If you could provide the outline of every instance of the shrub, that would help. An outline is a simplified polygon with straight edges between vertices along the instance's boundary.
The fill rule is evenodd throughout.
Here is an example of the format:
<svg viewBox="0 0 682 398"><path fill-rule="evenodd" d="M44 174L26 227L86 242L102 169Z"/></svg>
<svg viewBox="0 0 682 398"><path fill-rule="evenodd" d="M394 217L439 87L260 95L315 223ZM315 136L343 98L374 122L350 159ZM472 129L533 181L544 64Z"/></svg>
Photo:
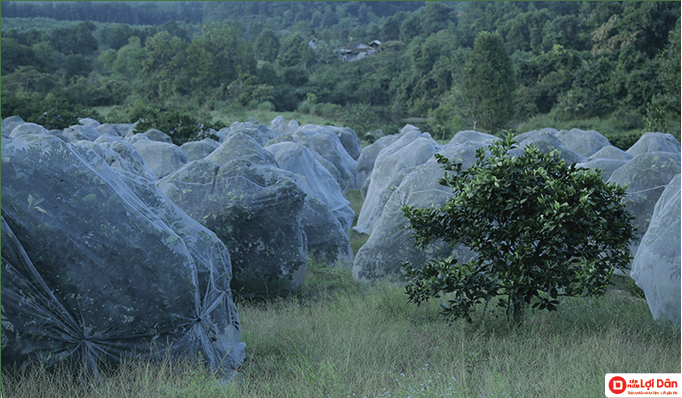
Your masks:
<svg viewBox="0 0 682 398"><path fill-rule="evenodd" d="M640 133L630 133L626 134L606 134L605 136L613 146L625 151L629 149L633 145L641 138L642 134Z"/></svg>
<svg viewBox="0 0 682 398"><path fill-rule="evenodd" d="M338 113L343 109L340 105L328 103L322 103L319 107L319 112L320 116L321 116L328 119L332 119L336 117Z"/></svg>
<svg viewBox="0 0 682 398"><path fill-rule="evenodd" d="M444 141L452 138L457 132L465 129L465 126L461 118L453 112L453 107L449 104L442 104L436 108L428 111L427 128L436 139L440 139Z"/></svg>
<svg viewBox="0 0 682 398"><path fill-rule="evenodd" d="M641 130L644 126L644 120L639 112L620 108L613 112L609 120L615 131L622 132L632 130Z"/></svg>
<svg viewBox="0 0 682 398"><path fill-rule="evenodd" d="M311 109L311 105L308 101L304 101L300 103L297 108L297 111L303 114L309 114Z"/></svg>
<svg viewBox="0 0 682 398"><path fill-rule="evenodd" d="M131 114L132 120L137 120L134 133L142 133L153 128L162 131L170 136L174 144L179 146L186 142L200 140L206 138L210 138L218 140L218 137L210 133L210 129L218 130L226 126L221 122L212 123L210 122L200 122L197 115L187 112L162 108L153 108L149 106L138 106L131 110Z"/></svg>
<svg viewBox="0 0 682 398"><path fill-rule="evenodd" d="M275 107L273 103L269 101L265 101L258 104L257 107L258 110L271 111L275 112Z"/></svg>
<svg viewBox="0 0 682 398"><path fill-rule="evenodd" d="M447 172L440 183L453 189L454 196L441 208L420 209L406 206L402 208L410 223L418 248L440 238L451 244L462 243L478 254L476 258L464 264L458 264L455 259L432 260L420 269L404 264L404 271L408 281L406 289L410 301L419 303L444 293L454 293L454 298L444 305L444 313L455 318L462 317L471 322L470 313L475 305L499 297L498 305L507 309L505 313L519 323L524 308L531 304L534 308L556 310L557 296L588 296L604 294L614 268L624 268L631 260L629 242L633 236L632 217L621 202L626 190L615 184L607 184L596 171L567 165L556 150L544 155L533 145L528 146L519 157L507 154L514 144L510 134L504 140L490 145L487 158L485 148L477 149L475 165L462 171L462 164L454 164L441 155L435 155Z"/></svg>
<svg viewBox="0 0 682 398"><path fill-rule="evenodd" d="M372 109L370 105L361 103L348 105L341 109L337 114L339 120L343 125L352 129L359 135L363 135L378 128L380 124L380 119L378 114Z"/></svg>
<svg viewBox="0 0 682 398"><path fill-rule="evenodd" d="M47 130L56 129L64 129L70 126L79 124L79 118L92 118L96 120L101 120L101 115L97 112L81 105L72 103L63 97L57 96L52 93L46 95L38 93L25 93L21 92L15 95L11 93L3 93L2 100L2 117L15 116L20 116L23 120L44 126Z"/></svg>

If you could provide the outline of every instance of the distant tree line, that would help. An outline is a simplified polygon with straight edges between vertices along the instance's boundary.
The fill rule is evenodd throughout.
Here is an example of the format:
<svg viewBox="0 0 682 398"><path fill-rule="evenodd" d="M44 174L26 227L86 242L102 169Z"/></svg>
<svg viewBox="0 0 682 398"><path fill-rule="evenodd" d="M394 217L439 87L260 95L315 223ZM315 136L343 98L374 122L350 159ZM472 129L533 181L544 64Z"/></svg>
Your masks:
<svg viewBox="0 0 682 398"><path fill-rule="evenodd" d="M118 23L136 25L159 25L169 21L181 21L194 24L203 22L203 10L200 3L189 1L174 2L170 1L155 2L147 1L124 2L101 1L58 1L18 2L8 1L0 3L0 11L3 18L23 18L44 17L62 21L90 21Z"/></svg>
<svg viewBox="0 0 682 398"><path fill-rule="evenodd" d="M529 119L548 116L555 120L610 119L620 131L648 129L679 134L680 96L680 2L50 2L2 2L2 114L38 115L49 94L66 102L72 107L117 106L111 117L123 120L144 105L205 112L239 107L310 113L353 123L363 133L378 128L394 133L404 117L426 117L428 130L443 138L459 129L474 128L495 133ZM374 39L382 43L378 54L355 62L341 62L337 50L352 42L370 43ZM57 24L56 19L74 19L70 25ZM26 24L28 18L41 17L39 24Z"/></svg>
<svg viewBox="0 0 682 398"><path fill-rule="evenodd" d="M281 2L235 2L231 1L215 2L173 1L51 1L31 2L3 1L0 5L1 14L5 18L25 18L44 17L62 21L88 21L118 23L134 25L159 25L169 21L183 22L191 24L200 24L213 21L238 20L244 17L259 19L261 23L266 21L271 24L275 21L280 22L272 25L279 30L301 21L312 22L314 26L319 28L330 27L345 16L358 18L360 23L364 23L371 19L387 17L401 11L412 12L423 6L424 2L383 1L353 2L311 2L307 1Z"/></svg>

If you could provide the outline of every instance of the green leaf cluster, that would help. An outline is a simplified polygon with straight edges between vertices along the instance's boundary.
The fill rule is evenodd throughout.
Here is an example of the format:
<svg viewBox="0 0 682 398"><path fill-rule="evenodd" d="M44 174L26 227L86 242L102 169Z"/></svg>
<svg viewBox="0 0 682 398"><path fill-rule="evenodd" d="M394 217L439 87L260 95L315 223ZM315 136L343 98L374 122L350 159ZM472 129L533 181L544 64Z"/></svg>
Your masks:
<svg viewBox="0 0 682 398"><path fill-rule="evenodd" d="M211 138L217 140L219 138L210 132L211 129L219 130L225 126L222 122L210 123L206 123L200 122L198 117L189 112L178 111L180 110L146 107L138 107L135 111L133 116L138 122L135 127L134 133L143 133L151 129L157 129L169 135L175 145L179 146L186 142L200 140L206 138Z"/></svg>
<svg viewBox="0 0 682 398"><path fill-rule="evenodd" d="M97 112L81 105L70 102L67 98L50 93L45 96L38 93L20 91L17 95L13 95L3 96L1 107L2 115L13 115L20 116L23 120L33 122L43 126L48 130L55 129L63 129L78 124L79 118L90 117L96 119L101 119L101 115Z"/></svg>
<svg viewBox="0 0 682 398"><path fill-rule="evenodd" d="M512 61L504 46L503 39L496 33L482 32L476 38L473 50L463 70L463 90L464 98L468 106L468 112L474 121L474 129L476 129L476 121L484 131L497 131L514 115L513 93L516 85Z"/></svg>
<svg viewBox="0 0 682 398"><path fill-rule="evenodd" d="M420 208L405 205L402 209L414 231L417 246L422 247L439 238L451 244L464 244L478 255L466 264L460 264L454 259L432 261L418 268L413 265L404 265L409 300L418 303L445 293L453 293L454 297L445 305L444 314L471 321L470 314L476 304L498 297L498 305L505 308L507 315L519 321L526 306L556 311L559 296L590 296L603 294L614 270L624 268L631 260L629 243L633 235L632 217L621 202L625 194L625 188L601 180L600 172L568 165L559 155L558 150L544 155L533 145L516 149L510 135L504 140L477 150L476 163L466 170L441 155L436 156L447 172L440 183L452 189L453 197L441 208Z"/></svg>

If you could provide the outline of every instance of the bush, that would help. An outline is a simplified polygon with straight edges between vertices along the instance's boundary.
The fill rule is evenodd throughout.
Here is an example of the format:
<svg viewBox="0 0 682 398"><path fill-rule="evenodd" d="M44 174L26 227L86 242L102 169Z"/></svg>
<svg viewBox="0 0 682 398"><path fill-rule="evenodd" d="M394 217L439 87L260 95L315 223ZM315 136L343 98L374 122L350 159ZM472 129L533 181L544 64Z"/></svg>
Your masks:
<svg viewBox="0 0 682 398"><path fill-rule="evenodd" d="M221 122L212 123L210 122L200 122L198 115L188 112L163 108L154 108L150 106L142 106L138 104L131 110L130 117L137 122L134 133L143 133L150 129L157 129L167 134L171 137L173 143L179 146L186 142L200 140L206 138L210 138L218 140L218 137L210 133L211 129L219 130L226 126Z"/></svg>
<svg viewBox="0 0 682 398"><path fill-rule="evenodd" d="M644 120L642 116L639 112L625 109L619 108L612 114L608 121L609 121L615 131L623 132L631 130L641 130L644 126Z"/></svg>
<svg viewBox="0 0 682 398"><path fill-rule="evenodd" d="M641 138L642 134L640 133L629 133L627 134L605 134L605 136L613 146L625 151L627 150Z"/></svg>
<svg viewBox="0 0 682 398"><path fill-rule="evenodd" d="M454 298L444 305L444 313L455 318L462 317L471 322L470 313L475 305L499 297L498 304L519 323L523 311L529 304L540 309L556 310L557 296L590 296L604 293L614 269L626 267L630 259L629 242L633 237L632 217L621 202L625 194L624 188L604 181L596 171L567 165L556 150L544 155L533 145L526 147L521 155L512 157L507 153L515 144L509 134L504 140L490 145L487 158L485 147L477 150L475 165L463 172L461 164L454 164L441 155L435 155L447 172L440 183L453 189L454 196L441 208L420 209L406 206L402 208L415 232L416 244L421 248L440 237L450 244L462 243L477 253L477 257L465 264L457 264L455 259L433 260L420 269L405 264L404 271L408 281L406 289L410 301L419 303L444 293L454 293Z"/></svg>
<svg viewBox="0 0 682 398"><path fill-rule="evenodd" d="M460 117L454 113L452 104L447 103L443 104L434 109L428 111L427 128L436 139L440 139L444 141L452 138L454 134L465 129L465 125Z"/></svg>
<svg viewBox="0 0 682 398"><path fill-rule="evenodd" d="M325 118L330 119L334 119L337 115L337 114L341 112L342 108L340 105L328 103L322 103L324 104L320 104L320 115Z"/></svg>
<svg viewBox="0 0 682 398"><path fill-rule="evenodd" d="M679 98L672 99L666 96L658 95L653 97L651 101L646 107L646 115L644 128L646 132L657 132L668 133L672 135L680 142L680 103Z"/></svg>
<svg viewBox="0 0 682 398"><path fill-rule="evenodd" d="M367 104L352 104L346 106L338 113L338 117L343 125L352 129L360 136L361 136L370 131L376 130L380 124L380 119L378 114Z"/></svg>
<svg viewBox="0 0 682 398"><path fill-rule="evenodd" d="M297 110L298 112L304 114L309 114L311 110L311 105L307 100L302 102L298 105Z"/></svg>
<svg viewBox="0 0 682 398"><path fill-rule="evenodd" d="M20 116L24 121L39 124L49 130L54 129L59 129L61 130L73 125L79 124L79 118L92 118L96 120L101 120L101 115L97 112L81 105L72 103L62 97L50 93L46 96L43 94L35 93L25 94L21 92L17 94L3 93L2 98L1 112L3 118L10 116Z"/></svg>
<svg viewBox="0 0 682 398"><path fill-rule="evenodd" d="M268 111L272 111L274 112L276 110L274 105L272 102L268 101L264 101L264 102L259 103L256 108L258 110Z"/></svg>

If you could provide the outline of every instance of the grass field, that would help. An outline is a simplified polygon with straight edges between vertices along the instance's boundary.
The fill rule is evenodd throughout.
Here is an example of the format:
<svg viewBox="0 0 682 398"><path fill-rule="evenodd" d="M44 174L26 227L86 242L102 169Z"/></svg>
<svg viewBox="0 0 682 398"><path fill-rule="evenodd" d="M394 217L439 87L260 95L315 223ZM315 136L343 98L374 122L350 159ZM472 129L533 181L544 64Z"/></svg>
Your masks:
<svg viewBox="0 0 682 398"><path fill-rule="evenodd" d="M63 370L47 371L39 366L13 372L3 367L2 390L4 397L375 397L603 397L604 373L680 372L680 329L656 324L652 319L645 301L631 296L624 290L614 290L599 299L563 299L557 313L529 312L520 327L509 324L501 313L479 310L472 325L460 320L449 325L440 314L437 301L419 307L408 303L401 287L382 281L371 287L362 286L353 281L349 270L328 267L321 264L311 264L302 290L291 297L267 302L238 302L247 354L239 382L221 383L207 369L185 361L146 362L125 364L107 378L105 383L82 383Z"/></svg>

